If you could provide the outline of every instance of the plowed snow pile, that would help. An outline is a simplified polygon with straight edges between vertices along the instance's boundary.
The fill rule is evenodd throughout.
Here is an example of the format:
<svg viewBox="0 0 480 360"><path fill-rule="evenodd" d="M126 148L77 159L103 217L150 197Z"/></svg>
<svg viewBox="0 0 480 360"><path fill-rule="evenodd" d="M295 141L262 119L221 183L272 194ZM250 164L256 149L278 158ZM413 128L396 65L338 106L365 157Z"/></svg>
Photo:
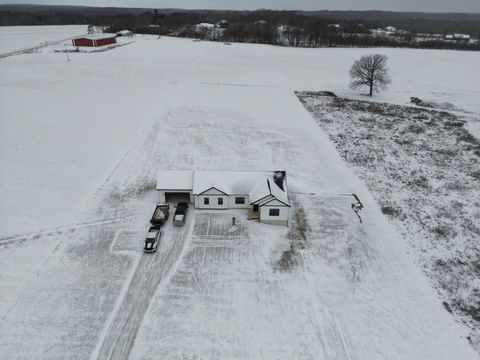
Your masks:
<svg viewBox="0 0 480 360"><path fill-rule="evenodd" d="M480 320L480 194L479 190L480 170L480 142L464 129L465 122L448 113L418 108L344 99L321 93L306 92L297 94L323 130L327 132L342 156L368 185L382 209L403 236L417 249L422 264L445 300L444 305L448 311L453 311L463 321L469 324L478 347Z"/></svg>

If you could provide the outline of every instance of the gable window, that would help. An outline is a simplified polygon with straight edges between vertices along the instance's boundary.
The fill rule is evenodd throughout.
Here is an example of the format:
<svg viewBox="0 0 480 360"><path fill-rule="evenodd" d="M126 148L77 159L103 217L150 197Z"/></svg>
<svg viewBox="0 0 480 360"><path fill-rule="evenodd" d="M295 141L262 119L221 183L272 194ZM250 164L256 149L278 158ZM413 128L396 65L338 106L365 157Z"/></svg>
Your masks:
<svg viewBox="0 0 480 360"><path fill-rule="evenodd" d="M209 205L209 199L210 198L206 197L204 199L204 205Z"/></svg>
<svg viewBox="0 0 480 360"><path fill-rule="evenodd" d="M218 199L218 205L223 205L223 199L224 198L220 197Z"/></svg>
<svg viewBox="0 0 480 360"><path fill-rule="evenodd" d="M279 216L280 212L280 209L269 209L269 216Z"/></svg>
<svg viewBox="0 0 480 360"><path fill-rule="evenodd" d="M235 204L245 204L245 197L235 197Z"/></svg>

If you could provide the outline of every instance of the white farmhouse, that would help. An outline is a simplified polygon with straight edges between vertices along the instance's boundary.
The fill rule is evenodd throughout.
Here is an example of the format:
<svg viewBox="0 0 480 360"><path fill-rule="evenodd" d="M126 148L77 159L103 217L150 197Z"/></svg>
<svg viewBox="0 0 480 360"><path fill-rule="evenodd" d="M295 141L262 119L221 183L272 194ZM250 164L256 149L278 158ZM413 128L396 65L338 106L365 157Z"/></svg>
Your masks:
<svg viewBox="0 0 480 360"><path fill-rule="evenodd" d="M196 33L211 31L215 28L215 24L207 23L201 23L194 25L194 29Z"/></svg>
<svg viewBox="0 0 480 360"><path fill-rule="evenodd" d="M397 32L397 29L395 27L391 26L387 26L385 29L387 32L392 34Z"/></svg>
<svg viewBox="0 0 480 360"><path fill-rule="evenodd" d="M229 209L249 209L249 219L258 219L262 222L271 224L288 225L288 220L290 204L288 198L286 171L180 171L160 170L157 175L158 202L165 202L176 200L181 198L193 204L196 209L224 210Z"/></svg>

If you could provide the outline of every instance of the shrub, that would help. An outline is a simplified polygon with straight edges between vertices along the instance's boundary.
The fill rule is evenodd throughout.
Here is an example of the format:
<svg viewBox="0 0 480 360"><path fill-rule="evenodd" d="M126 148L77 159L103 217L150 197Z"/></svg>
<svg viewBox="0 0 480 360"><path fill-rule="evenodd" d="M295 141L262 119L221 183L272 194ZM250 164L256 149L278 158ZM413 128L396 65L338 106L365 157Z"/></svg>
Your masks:
<svg viewBox="0 0 480 360"><path fill-rule="evenodd" d="M385 205L381 207L381 209L382 213L393 218L401 218L403 214L402 210L398 206L392 205Z"/></svg>

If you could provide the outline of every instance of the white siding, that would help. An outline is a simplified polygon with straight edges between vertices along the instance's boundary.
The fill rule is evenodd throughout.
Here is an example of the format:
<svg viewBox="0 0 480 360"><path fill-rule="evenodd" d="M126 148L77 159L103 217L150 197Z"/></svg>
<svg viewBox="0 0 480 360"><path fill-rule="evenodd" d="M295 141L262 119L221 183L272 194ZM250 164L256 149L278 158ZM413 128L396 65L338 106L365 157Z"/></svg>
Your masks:
<svg viewBox="0 0 480 360"><path fill-rule="evenodd" d="M229 196L224 193L220 191L215 188L211 188L206 191L203 192L198 196L203 195L218 195Z"/></svg>
<svg viewBox="0 0 480 360"><path fill-rule="evenodd" d="M279 206L275 205L273 206L261 206L260 209L260 221L271 222L284 222L286 223L288 221L289 207L285 206ZM279 216L270 216L269 214L269 210L271 209L279 209Z"/></svg>
<svg viewBox="0 0 480 360"><path fill-rule="evenodd" d="M242 208L247 209L251 208L249 197L248 195L230 195L228 198L229 205L228 203L229 208L237 208L241 209ZM238 197L244 197L245 199L245 203L243 204L235 204L235 198Z"/></svg>
<svg viewBox="0 0 480 360"><path fill-rule="evenodd" d="M165 193L164 191L158 191L158 203L164 203L166 202Z"/></svg>
<svg viewBox="0 0 480 360"><path fill-rule="evenodd" d="M224 195L205 195L201 194L203 195L196 195L195 198L195 208L200 209L228 209L228 196ZM218 205L218 201L219 197L223 199L223 205ZM209 204L208 205L204 204L204 199L206 198L210 199L209 200Z"/></svg>
<svg viewBox="0 0 480 360"><path fill-rule="evenodd" d="M195 208L202 209L231 209L235 208L240 209L247 209L251 208L248 195L231 195L229 196L218 192L212 188L212 191L209 191L200 195L194 195L194 200ZM245 197L245 204L235 204L235 197ZM204 204L204 197L208 197L210 201L209 205ZM218 199L219 197L223 198L223 205L218 205Z"/></svg>
<svg viewBox="0 0 480 360"><path fill-rule="evenodd" d="M285 204L280 201L276 199L272 199L262 204L261 206L282 206L282 207L286 206Z"/></svg>

